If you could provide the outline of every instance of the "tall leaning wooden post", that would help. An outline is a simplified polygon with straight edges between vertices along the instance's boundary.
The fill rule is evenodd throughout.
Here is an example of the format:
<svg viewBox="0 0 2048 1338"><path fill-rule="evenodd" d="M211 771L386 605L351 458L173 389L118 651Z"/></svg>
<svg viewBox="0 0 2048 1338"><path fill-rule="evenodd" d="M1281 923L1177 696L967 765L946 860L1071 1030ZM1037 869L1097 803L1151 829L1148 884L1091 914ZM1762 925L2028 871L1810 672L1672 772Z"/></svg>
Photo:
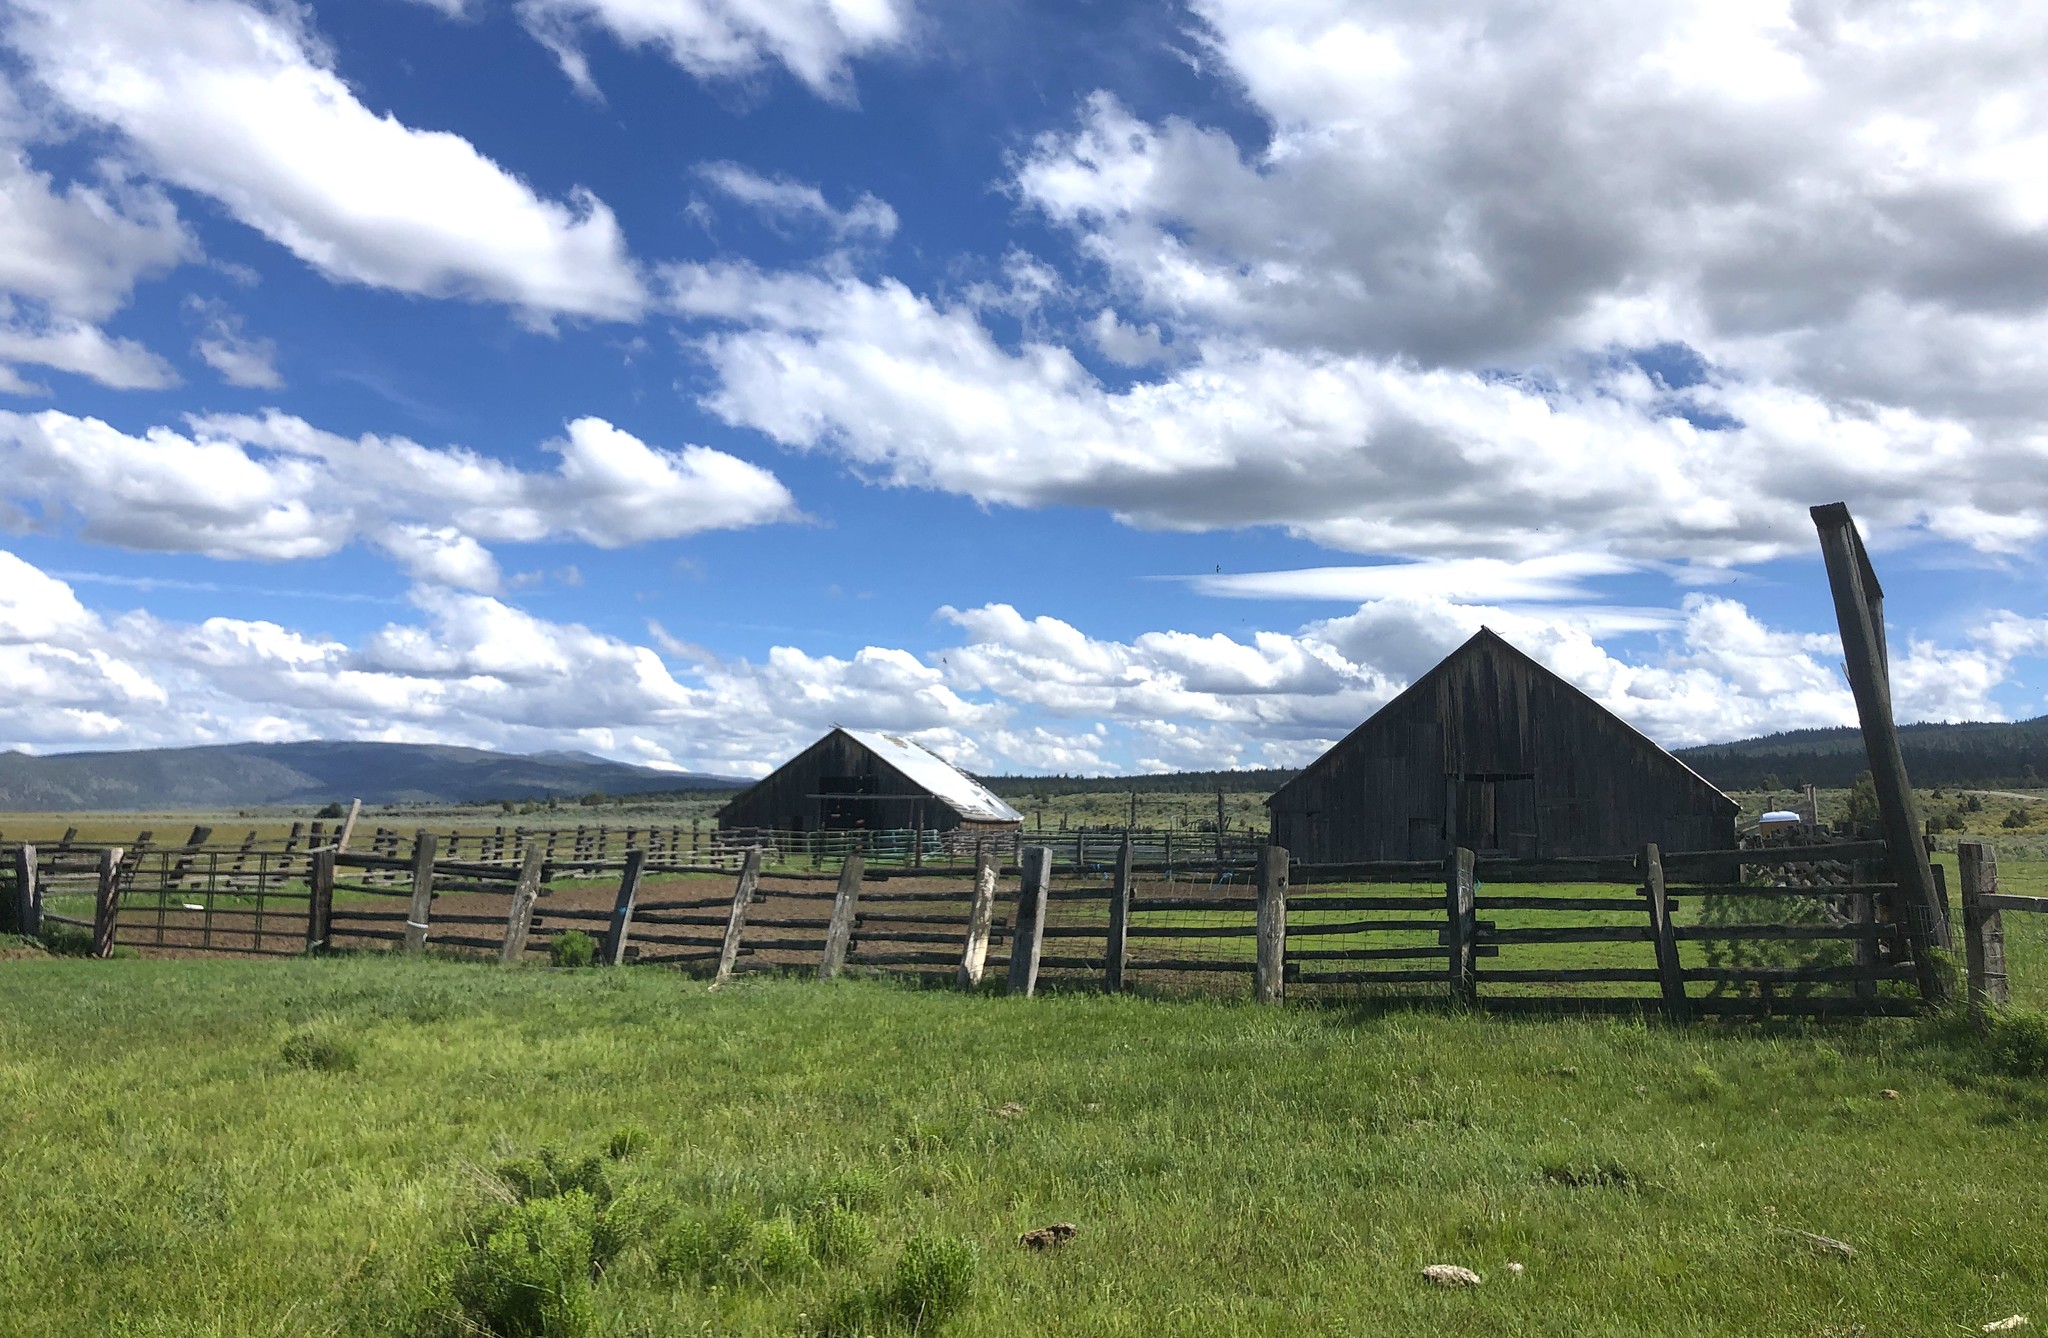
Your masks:
<svg viewBox="0 0 2048 1338"><path fill-rule="evenodd" d="M991 935L998 880L998 857L977 840L974 886L965 941L957 978L959 989L970 991L979 990L985 969L987 952Z"/></svg>
<svg viewBox="0 0 2048 1338"><path fill-rule="evenodd" d="M753 900L758 883L762 861L762 848L757 845L747 848L737 881L712 987L719 988L732 978L742 943L746 913Z"/></svg>
<svg viewBox="0 0 2048 1338"><path fill-rule="evenodd" d="M1885 840L1901 893L1900 914L1912 948L1921 992L1927 1002L1940 1003L1946 990L1932 950L1949 947L1946 921L1925 847L1893 715L1882 611L1882 591L1860 536L1844 503L1812 507L1830 583L1850 682L1881 813Z"/></svg>
<svg viewBox="0 0 2048 1338"><path fill-rule="evenodd" d="M1476 986L1474 940L1476 933L1476 860L1473 850L1456 846L1446 858L1445 886L1448 927L1444 940L1448 948L1448 980L1452 1002L1458 1004L1476 1003Z"/></svg>
<svg viewBox="0 0 2048 1338"><path fill-rule="evenodd" d="M1289 868L1289 852L1284 848L1265 844L1259 850L1257 863L1256 956L1254 980L1254 1000L1261 1003L1276 1003L1283 998L1286 938L1286 908Z"/></svg>
<svg viewBox="0 0 2048 1338"><path fill-rule="evenodd" d="M1021 881L1016 922L1012 931L1008 983L1008 994L1031 997L1035 992L1042 948L1047 896L1051 879L1052 849L1046 846L1030 846L1021 851Z"/></svg>
<svg viewBox="0 0 2048 1338"><path fill-rule="evenodd" d="M535 905L539 895L545 869L545 854L537 844L529 846L524 856L508 911L506 930L500 948L500 964L512 964L521 960L526 949Z"/></svg>
<svg viewBox="0 0 2048 1338"><path fill-rule="evenodd" d="M35 845L25 843L17 848L15 856L18 933L28 937L37 937L41 935L42 899L38 876L37 850Z"/></svg>
<svg viewBox="0 0 2048 1338"><path fill-rule="evenodd" d="M1124 985L1124 974L1128 951L1129 918L1134 890L1133 867L1133 846L1131 834L1127 829L1120 848L1108 912L1109 917L1106 944L1105 991L1112 993L1120 992Z"/></svg>
<svg viewBox="0 0 2048 1338"><path fill-rule="evenodd" d="M842 866L817 977L821 981L834 979L843 968L852 936L864 869L864 859L858 854L849 854Z"/></svg>
<svg viewBox="0 0 2048 1338"><path fill-rule="evenodd" d="M1965 840L1957 843L1968 979L1968 1005L1973 1024L1983 1027L1989 1008L2003 1008L2009 1001L2001 912L1988 899L1997 895L1998 879L1995 851L1979 840Z"/></svg>
<svg viewBox="0 0 2048 1338"><path fill-rule="evenodd" d="M110 847L100 851L97 875L97 889L95 901L94 956L103 959L112 956L119 912L121 860L124 852L120 847Z"/></svg>
<svg viewBox="0 0 2048 1338"><path fill-rule="evenodd" d="M620 883L599 960L600 965L615 966L623 965L643 869L648 853L645 849L629 849L626 854Z"/></svg>
<svg viewBox="0 0 2048 1338"><path fill-rule="evenodd" d="M438 842L437 837L420 828L416 833L412 873L412 890L404 929L403 952L416 955L424 951L429 934L433 894L434 864Z"/></svg>

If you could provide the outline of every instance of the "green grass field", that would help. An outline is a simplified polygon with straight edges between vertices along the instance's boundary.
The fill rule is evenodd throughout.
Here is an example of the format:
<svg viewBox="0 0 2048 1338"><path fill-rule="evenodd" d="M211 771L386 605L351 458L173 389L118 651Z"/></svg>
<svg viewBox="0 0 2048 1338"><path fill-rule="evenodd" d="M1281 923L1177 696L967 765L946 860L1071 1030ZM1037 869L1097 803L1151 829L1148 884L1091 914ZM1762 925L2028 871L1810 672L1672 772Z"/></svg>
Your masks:
<svg viewBox="0 0 2048 1338"><path fill-rule="evenodd" d="M719 993L658 970L564 972L371 957L300 961L0 960L0 1334L14 1335L454 1335L481 1256L464 1231L513 1213L499 1165L543 1150L600 1158L612 1259L586 1297L589 1334L796 1334L885 1324L892 1296L956 1293L971 1248L972 1284L944 1331L961 1334L1818 1335L1949 1334L2048 1307L2048 1268L2035 1239L2048 1079L2001 1077L1960 1027L1942 1020L1763 1029L1658 1025L1072 995L1017 1001L862 982L743 981ZM1019 1247L1018 1233L1059 1221L1080 1227L1072 1244L1038 1254ZM1439 1261L1476 1268L1483 1287L1439 1291L1417 1271ZM1850 1243L1843 1258L1801 1231Z"/></svg>

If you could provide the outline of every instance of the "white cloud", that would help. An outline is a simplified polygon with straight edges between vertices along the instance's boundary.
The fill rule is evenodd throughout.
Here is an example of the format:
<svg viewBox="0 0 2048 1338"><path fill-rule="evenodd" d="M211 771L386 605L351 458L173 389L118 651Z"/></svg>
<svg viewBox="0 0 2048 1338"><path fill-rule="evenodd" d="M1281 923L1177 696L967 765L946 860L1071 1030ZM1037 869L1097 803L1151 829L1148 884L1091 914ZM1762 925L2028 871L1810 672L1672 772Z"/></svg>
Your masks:
<svg viewBox="0 0 2048 1338"><path fill-rule="evenodd" d="M568 536L606 548L791 518L796 508L786 489L767 470L706 447L658 450L599 418L575 419L564 438L547 444L561 459L553 472L530 472L460 447L430 448L402 438L335 436L283 413L194 419L190 436L162 426L136 438L98 420L48 411L32 415L0 412L0 497L42 509L49 520L78 515L86 538L136 549L276 560L324 556L357 539L370 539L400 559L416 577L485 589L497 588L498 569L478 541L528 542Z"/></svg>
<svg viewBox="0 0 2048 1338"><path fill-rule="evenodd" d="M777 220L818 222L839 239L869 238L884 241L894 235L899 222L893 208L877 197L864 191L846 210L833 209L819 188L781 176L767 177L733 162L713 162L699 166L698 175L727 197Z"/></svg>
<svg viewBox="0 0 2048 1338"><path fill-rule="evenodd" d="M1568 600L1589 597L1586 579L1629 571L1631 564L1597 554L1565 554L1516 562L1479 558L1238 573L1213 573L1186 578L1200 593L1226 597L1253 598L1318 599L1361 602L1401 595L1432 594L1460 602L1485 603Z"/></svg>
<svg viewBox="0 0 2048 1338"><path fill-rule="evenodd" d="M195 254L195 245L168 198L158 188L125 178L110 164L101 164L101 179L94 185L72 182L59 190L50 174L34 169L23 145L0 141L0 291L40 303L61 318L98 322L119 311L139 279L164 272ZM0 100L9 96L0 83Z"/></svg>
<svg viewBox="0 0 2048 1338"><path fill-rule="evenodd" d="M1049 341L1002 347L969 308L940 306L892 280L762 272L734 265L672 265L665 274L675 310L729 324L699 342L718 379L707 406L790 447L830 449L893 484L948 490L1002 505L1098 505L1139 526L1194 530L1277 524L1326 546L1360 553L1517 559L1590 552L1602 560L1738 564L1812 551L1811 502L1847 497L1868 532L1887 537L1917 528L1986 551L2015 551L2048 536L2048 434L2035 425L1999 431L1892 407L1836 402L1780 386L1716 379L1688 389L1686 406L1633 364L1590 366L1574 379L1539 381L1213 339L1171 373L1116 390L1102 384L1064 348ZM1681 407L1720 413L1731 426L1703 429L1679 414Z"/></svg>
<svg viewBox="0 0 2048 1338"><path fill-rule="evenodd" d="M522 0L519 9L530 30L557 56L566 75L581 89L595 95L596 88L579 42L581 28L600 27L623 45L657 47L681 68L699 79L732 79L755 75L770 63L780 64L816 94L837 101L851 98L850 60L894 47L906 39L909 5L892 0Z"/></svg>
<svg viewBox="0 0 2048 1338"><path fill-rule="evenodd" d="M344 82L298 9L262 9L227 0L23 0L5 33L39 82L73 112L116 128L159 176L218 200L235 216L334 279L426 295L463 296L506 303L538 320L559 314L630 320L641 310L643 290L611 210L586 191L574 191L566 203L544 198L458 135L410 127L366 107Z"/></svg>
<svg viewBox="0 0 2048 1338"><path fill-rule="evenodd" d="M275 366L277 350L273 340L246 336L240 318L218 303L188 297L187 308L202 320L204 332L195 347L202 359L232 385L252 388L281 389L285 383Z"/></svg>
<svg viewBox="0 0 2048 1338"><path fill-rule="evenodd" d="M116 389L160 389L179 385L179 378L167 362L134 340L110 336L98 326L72 318L54 317L38 321L0 296L0 374L7 374L6 363L26 363L85 376ZM44 394L43 388L15 380L15 393Z"/></svg>
<svg viewBox="0 0 2048 1338"><path fill-rule="evenodd" d="M1667 746L1855 720L1831 638L1773 630L1730 599L1692 594L1670 634L1635 655L1616 655L1568 611L1517 612L1420 596L1390 597L1297 630L1234 637L1161 630L1118 642L1000 604L941 613L958 635L925 652L873 646L839 657L778 645L758 661L721 659L652 627L653 647L576 624L552 622L486 594L419 586L411 612L351 642L274 623L220 617L182 624L139 611L109 616L84 607L67 584L0 550L0 746L138 746L282 737L362 737L531 750L578 747L702 771L759 776L836 723L905 732L974 770L1090 772L1303 764L1486 624ZM1962 647L1915 641L1894 663L1903 719L1998 713L1992 695L2019 656L2048 652L2048 621L2002 615Z"/></svg>

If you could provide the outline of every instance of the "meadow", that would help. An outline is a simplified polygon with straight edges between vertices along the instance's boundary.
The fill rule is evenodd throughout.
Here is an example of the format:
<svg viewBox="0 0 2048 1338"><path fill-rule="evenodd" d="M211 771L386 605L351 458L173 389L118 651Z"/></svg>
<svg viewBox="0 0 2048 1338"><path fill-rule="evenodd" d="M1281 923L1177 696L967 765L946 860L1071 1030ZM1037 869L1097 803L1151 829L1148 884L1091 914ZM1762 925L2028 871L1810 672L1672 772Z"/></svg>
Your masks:
<svg viewBox="0 0 2048 1338"><path fill-rule="evenodd" d="M295 961L65 960L26 956L0 964L0 1332L12 1335L460 1335L493 1312L500 1332L629 1335L941 1331L966 1334L1825 1335L1954 1333L2048 1307L2048 1267L2033 1239L2048 1090L2038 1046L1982 1044L1951 1017L1773 1028L1486 1016L1432 1007L1255 1007L1244 1002L1059 993L1029 1001L861 981L742 980L718 992L660 969L562 970L364 956ZM571 1301L550 1316L491 1309L497 1268L542 1270ZM1484 1285L1445 1291L1419 1276L1435 1262L1474 1268ZM1018 1235L1062 1221L1079 1229L1070 1243L1033 1252ZM551 1250L576 1262L547 1275Z"/></svg>

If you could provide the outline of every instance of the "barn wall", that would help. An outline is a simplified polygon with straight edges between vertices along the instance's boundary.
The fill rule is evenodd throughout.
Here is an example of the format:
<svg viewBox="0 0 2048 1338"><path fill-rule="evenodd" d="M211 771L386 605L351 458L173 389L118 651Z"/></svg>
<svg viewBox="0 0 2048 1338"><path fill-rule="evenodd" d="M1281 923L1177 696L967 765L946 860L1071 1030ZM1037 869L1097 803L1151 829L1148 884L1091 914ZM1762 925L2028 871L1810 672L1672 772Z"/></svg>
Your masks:
<svg viewBox="0 0 2048 1338"><path fill-rule="evenodd" d="M921 826L926 830L950 830L962 824L958 812L879 760L873 752L848 735L834 731L729 803L718 815L720 828L771 828L788 831L816 831L821 827L825 802L819 799L828 778L872 777L876 797L855 801L868 830L903 830Z"/></svg>
<svg viewBox="0 0 2048 1338"><path fill-rule="evenodd" d="M1269 805L1275 842L1308 862L1439 858L1446 852L1446 827L1465 827L1464 844L1513 856L1546 857L1629 853L1651 840L1668 849L1723 849L1734 845L1734 809L1716 790L1569 685L1503 645L1480 642L1456 653L1277 794Z"/></svg>

